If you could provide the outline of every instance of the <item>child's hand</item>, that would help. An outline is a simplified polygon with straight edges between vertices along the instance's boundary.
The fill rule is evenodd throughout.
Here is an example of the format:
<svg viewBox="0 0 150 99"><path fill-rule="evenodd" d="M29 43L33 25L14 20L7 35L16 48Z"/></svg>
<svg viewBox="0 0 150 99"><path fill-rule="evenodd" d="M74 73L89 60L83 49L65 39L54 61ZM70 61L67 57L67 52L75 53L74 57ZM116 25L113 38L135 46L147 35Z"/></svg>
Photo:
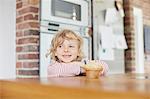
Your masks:
<svg viewBox="0 0 150 99"><path fill-rule="evenodd" d="M105 62L100 60L96 60L97 63L98 61L99 65L100 63L103 68L103 72L102 70L101 75L106 75L108 72L108 66Z"/></svg>

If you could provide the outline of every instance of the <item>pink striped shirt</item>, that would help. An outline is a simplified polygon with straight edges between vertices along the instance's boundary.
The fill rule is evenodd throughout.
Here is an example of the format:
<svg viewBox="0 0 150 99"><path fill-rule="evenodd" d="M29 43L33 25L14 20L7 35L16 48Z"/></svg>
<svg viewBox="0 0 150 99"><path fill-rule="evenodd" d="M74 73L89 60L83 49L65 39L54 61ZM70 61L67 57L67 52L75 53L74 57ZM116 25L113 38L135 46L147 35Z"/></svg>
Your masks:
<svg viewBox="0 0 150 99"><path fill-rule="evenodd" d="M59 77L74 76L78 75L82 72L84 71L80 69L82 68L80 66L84 64L82 62L78 62L66 63L62 63L54 62L52 63L48 66L48 77ZM101 61L96 61L101 64L102 64L102 65L104 69L103 73L100 75L106 75L106 74L108 71L108 66L105 62Z"/></svg>

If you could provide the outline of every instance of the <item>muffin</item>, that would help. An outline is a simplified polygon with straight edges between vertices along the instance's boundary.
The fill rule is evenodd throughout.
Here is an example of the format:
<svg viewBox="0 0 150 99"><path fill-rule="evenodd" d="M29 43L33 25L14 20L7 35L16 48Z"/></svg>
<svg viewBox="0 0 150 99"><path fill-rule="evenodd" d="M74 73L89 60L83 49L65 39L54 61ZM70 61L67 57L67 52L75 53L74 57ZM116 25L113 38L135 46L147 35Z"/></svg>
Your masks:
<svg viewBox="0 0 150 99"><path fill-rule="evenodd" d="M82 66L82 67L85 71L86 73L86 77L89 78L99 78L100 74L103 70L103 69L102 65L94 61L90 61L90 62Z"/></svg>

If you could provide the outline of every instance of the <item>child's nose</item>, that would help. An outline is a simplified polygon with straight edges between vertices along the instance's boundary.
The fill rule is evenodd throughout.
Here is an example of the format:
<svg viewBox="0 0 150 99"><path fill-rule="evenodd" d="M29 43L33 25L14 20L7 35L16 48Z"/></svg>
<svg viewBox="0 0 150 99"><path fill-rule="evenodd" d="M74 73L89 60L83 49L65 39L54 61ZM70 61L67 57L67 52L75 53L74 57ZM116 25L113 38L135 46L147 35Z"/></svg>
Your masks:
<svg viewBox="0 0 150 99"><path fill-rule="evenodd" d="M68 47L65 47L64 50L66 53L68 51Z"/></svg>

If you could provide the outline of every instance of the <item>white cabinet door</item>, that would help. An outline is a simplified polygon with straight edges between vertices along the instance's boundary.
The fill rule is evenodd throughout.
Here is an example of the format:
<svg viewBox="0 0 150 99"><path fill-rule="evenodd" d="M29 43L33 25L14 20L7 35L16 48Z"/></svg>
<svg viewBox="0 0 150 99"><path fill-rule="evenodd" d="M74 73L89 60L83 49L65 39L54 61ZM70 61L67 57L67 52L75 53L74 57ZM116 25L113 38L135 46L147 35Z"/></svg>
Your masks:
<svg viewBox="0 0 150 99"><path fill-rule="evenodd" d="M48 34L44 33L41 33L40 36L40 77L47 77L47 68L50 63L50 56L46 57L46 55L48 51L50 48L51 41L54 35L55 34L50 34L46 33Z"/></svg>

